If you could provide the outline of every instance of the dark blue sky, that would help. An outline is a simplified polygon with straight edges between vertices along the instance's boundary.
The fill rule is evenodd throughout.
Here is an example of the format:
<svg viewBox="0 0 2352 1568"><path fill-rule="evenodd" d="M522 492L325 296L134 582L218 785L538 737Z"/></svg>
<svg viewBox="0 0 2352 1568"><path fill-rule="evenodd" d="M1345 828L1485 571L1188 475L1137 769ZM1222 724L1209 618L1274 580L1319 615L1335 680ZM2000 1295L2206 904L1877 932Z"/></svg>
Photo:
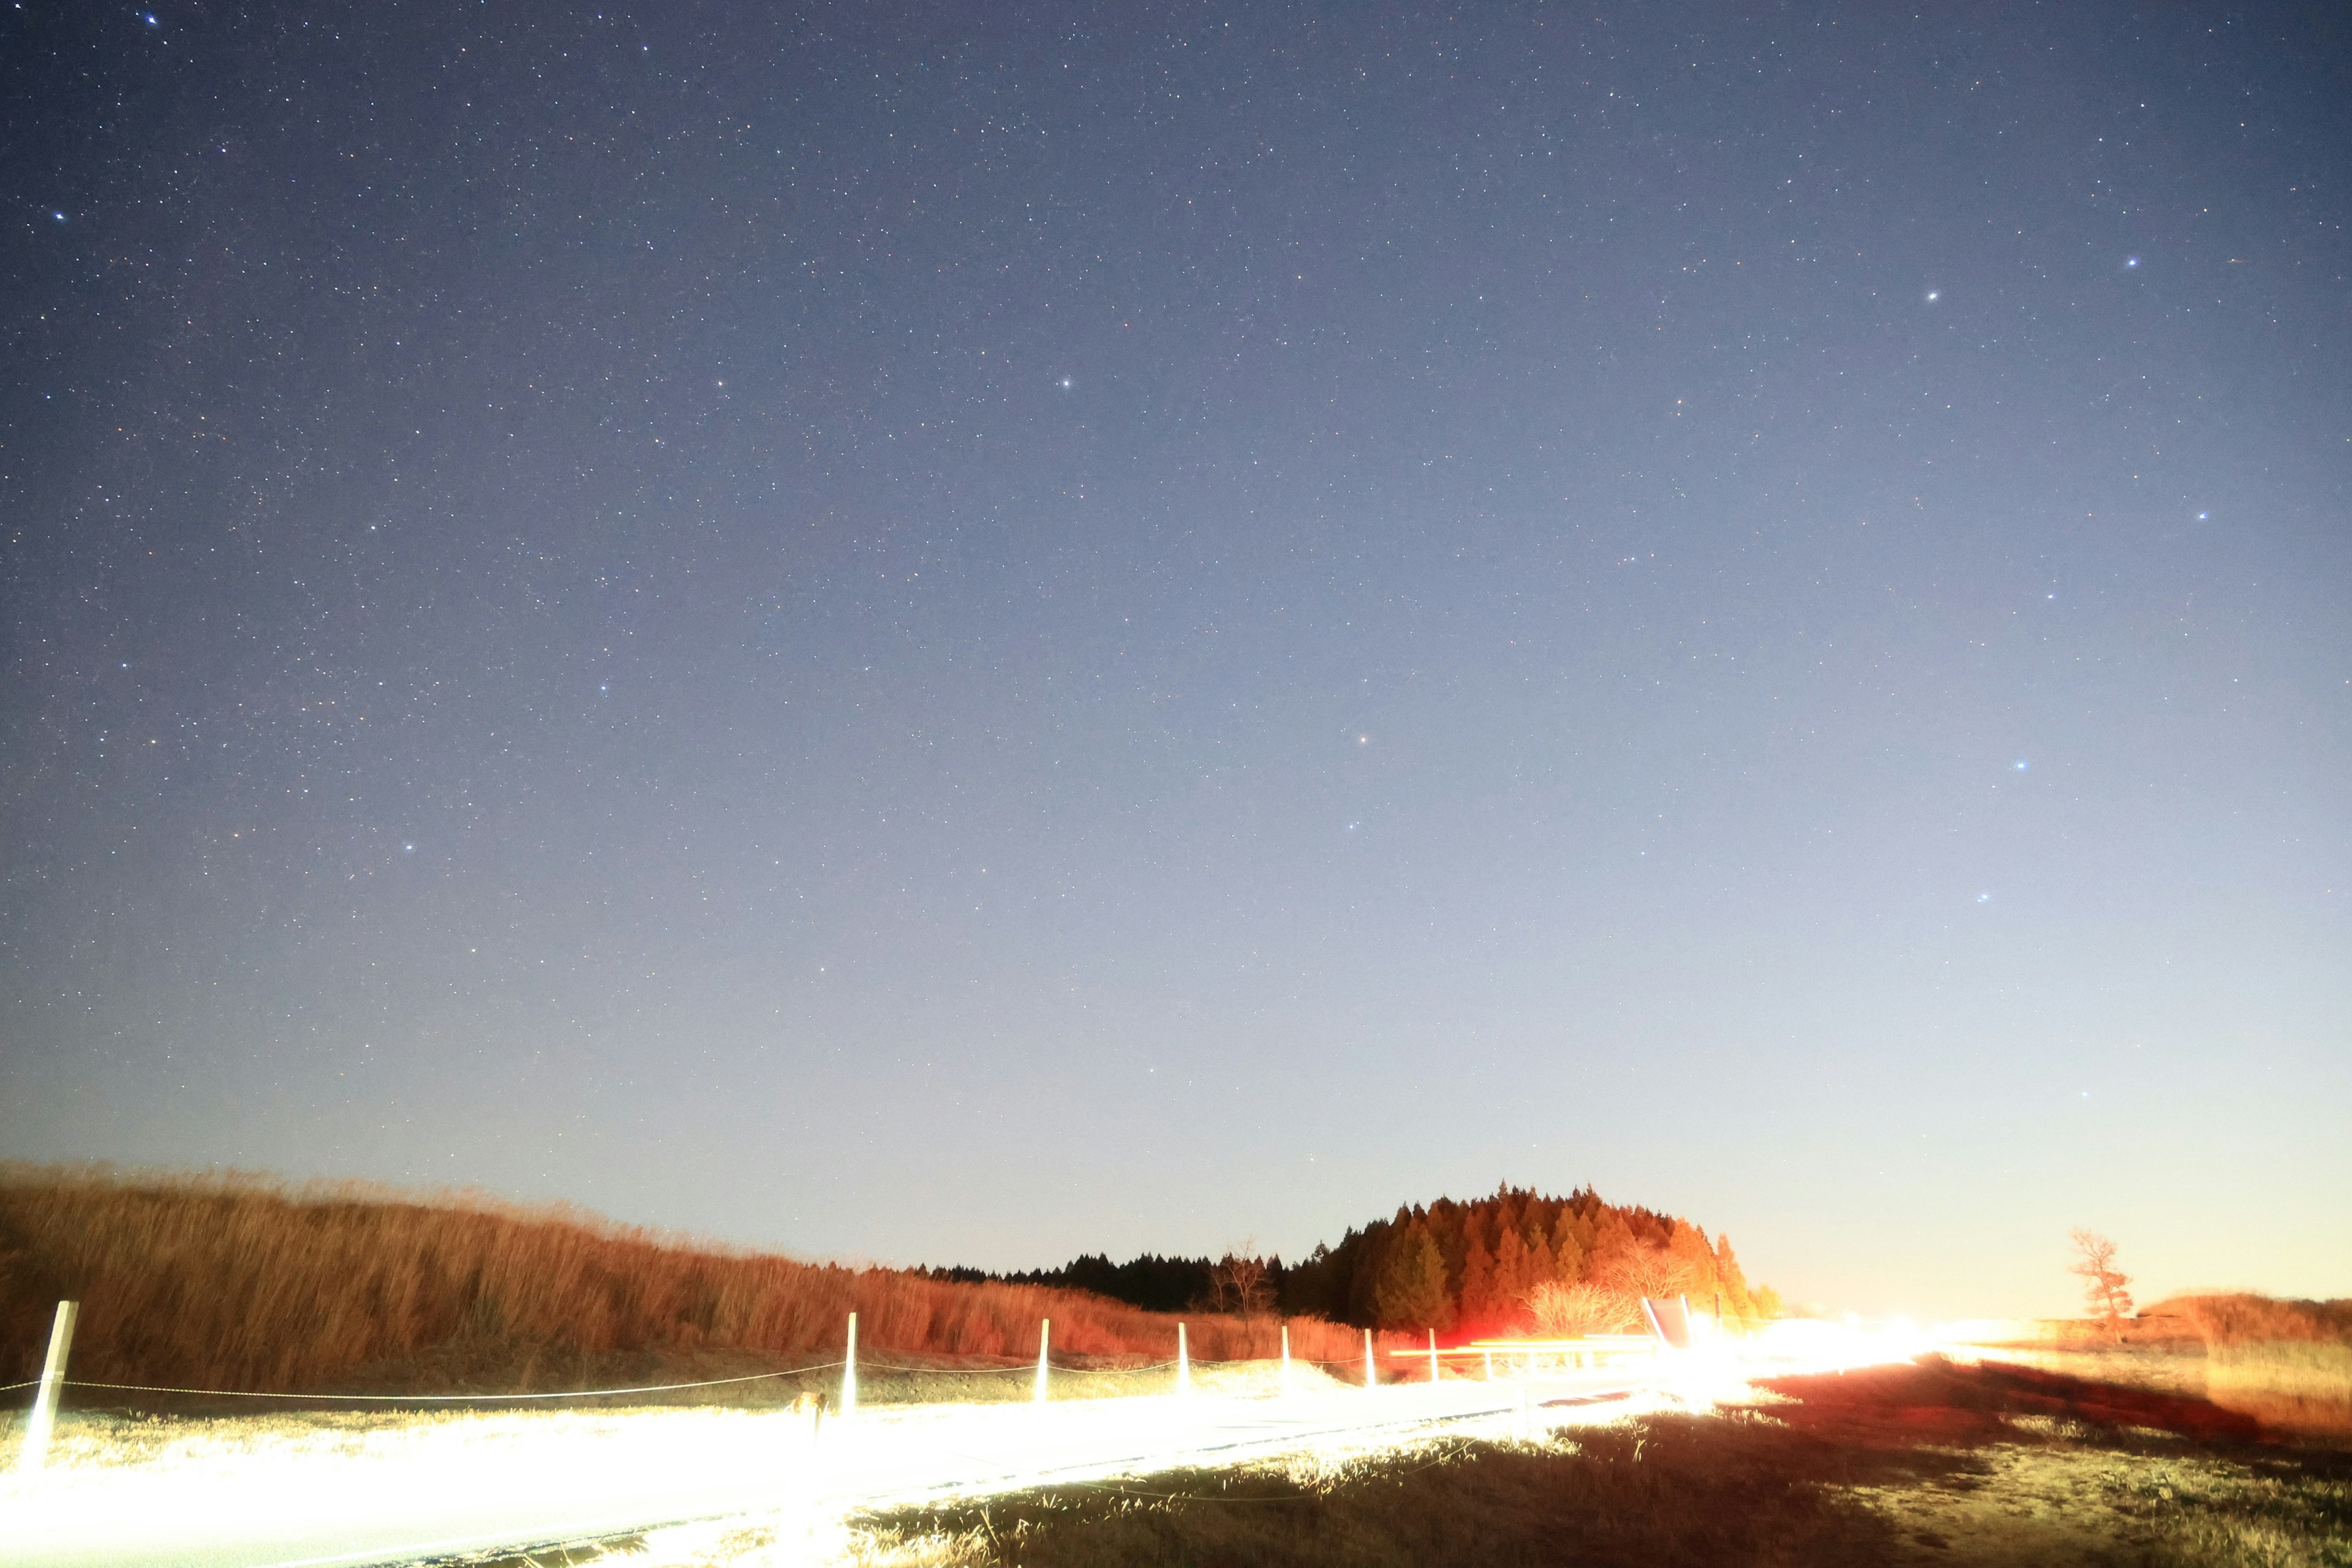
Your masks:
<svg viewBox="0 0 2352 1568"><path fill-rule="evenodd" d="M463 1184L805 1252L1023 1267L1098 1250L1304 1249L1401 1202L1525 1184L1687 1212L1793 1299L1927 1311L2064 1309L2066 1228L2106 1229L2147 1289L2214 1283L2352 1295L2352 415L2347 30L2338 9L1991 5L1916 18L1852 7L1052 7L26 5L0 15L0 1149Z"/></svg>

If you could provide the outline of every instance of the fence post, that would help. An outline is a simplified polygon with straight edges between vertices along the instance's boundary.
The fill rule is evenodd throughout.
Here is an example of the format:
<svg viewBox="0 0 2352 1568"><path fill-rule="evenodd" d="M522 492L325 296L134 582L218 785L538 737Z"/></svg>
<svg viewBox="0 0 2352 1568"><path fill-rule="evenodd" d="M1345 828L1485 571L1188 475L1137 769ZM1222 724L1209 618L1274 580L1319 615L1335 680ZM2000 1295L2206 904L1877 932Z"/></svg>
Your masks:
<svg viewBox="0 0 2352 1568"><path fill-rule="evenodd" d="M1440 1381L1440 1369L1438 1353L1433 1327L1428 1331L1430 1380L1433 1386Z"/></svg>
<svg viewBox="0 0 2352 1568"><path fill-rule="evenodd" d="M845 1415L855 1412L858 1393L856 1368L857 1339L857 1313L854 1310L847 1314L846 1350L839 1402L840 1414Z"/></svg>
<svg viewBox="0 0 2352 1568"><path fill-rule="evenodd" d="M42 1373L21 1449L18 1469L24 1475L38 1473L44 1467L78 1311L78 1302L62 1300L58 1304Z"/></svg>
<svg viewBox="0 0 2352 1568"><path fill-rule="evenodd" d="M1364 1331L1365 1357L1364 1368L1365 1386L1368 1390L1374 1388L1377 1381L1374 1356L1372 1331L1367 1328Z"/></svg>
<svg viewBox="0 0 2352 1568"><path fill-rule="evenodd" d="M1177 1364L1177 1392L1181 1394L1190 1394L1192 1390L1187 1327L1181 1320L1177 1326L1178 1347Z"/></svg>
<svg viewBox="0 0 2352 1568"><path fill-rule="evenodd" d="M1484 1352L1484 1381L1492 1382L1494 1374L1494 1363L1493 1352L1490 1349Z"/></svg>
<svg viewBox="0 0 2352 1568"><path fill-rule="evenodd" d="M1047 1402L1048 1396L1048 1357L1050 1329L1050 1319L1041 1319L1041 1324L1038 1360L1036 1370L1034 1400L1038 1403Z"/></svg>
<svg viewBox="0 0 2352 1568"><path fill-rule="evenodd" d="M1288 1329L1286 1321L1280 1330L1281 1382L1280 1386L1283 1394L1287 1394L1292 1392L1292 1365Z"/></svg>

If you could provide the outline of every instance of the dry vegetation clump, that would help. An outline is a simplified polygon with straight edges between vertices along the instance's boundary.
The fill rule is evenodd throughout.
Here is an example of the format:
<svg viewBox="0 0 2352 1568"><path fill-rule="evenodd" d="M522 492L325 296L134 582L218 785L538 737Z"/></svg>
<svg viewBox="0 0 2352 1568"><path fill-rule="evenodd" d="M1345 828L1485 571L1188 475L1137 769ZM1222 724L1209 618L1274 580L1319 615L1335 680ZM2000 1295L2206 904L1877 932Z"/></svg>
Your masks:
<svg viewBox="0 0 2352 1568"><path fill-rule="evenodd" d="M1985 1355L2105 1383L2186 1394L2253 1418L2272 1431L2315 1436L2352 1436L2352 1300L2320 1301L2281 1300L2247 1292L2187 1294L2165 1300L2121 1324L2119 1334L2083 1320L2045 1321L2033 1339L1987 1346Z"/></svg>
<svg viewBox="0 0 2352 1568"><path fill-rule="evenodd" d="M0 1382L37 1373L54 1302L81 1301L72 1368L80 1380L272 1392L353 1387L401 1392L583 1387L693 1375L730 1375L839 1358L846 1313L858 1312L862 1357L924 1372L1034 1359L1040 1318L1052 1318L1055 1352L1109 1368L1165 1360L1174 1352L1174 1319L1090 1295L1034 1286L949 1283L902 1271L812 1263L681 1240L564 1208L529 1209L465 1194L421 1196L356 1184L293 1186L247 1174L192 1176L0 1164ZM1278 1321L1204 1318L1192 1321L1192 1353L1204 1362L1272 1353ZM1340 1361L1361 1352L1355 1332L1315 1319L1291 1321L1295 1355Z"/></svg>
<svg viewBox="0 0 2352 1568"><path fill-rule="evenodd" d="M2352 1345L2294 1342L2217 1348L2208 1352L2206 1373L2207 1394L2218 1404L2251 1414L2268 1428L2315 1435L2352 1435Z"/></svg>
<svg viewBox="0 0 2352 1568"><path fill-rule="evenodd" d="M2179 1318L2190 1323L2208 1346L2228 1348L2289 1342L2352 1345L2352 1300L2326 1301L2281 1300L2249 1292L2222 1292L2179 1296L2148 1310L2146 1318Z"/></svg>
<svg viewBox="0 0 2352 1568"><path fill-rule="evenodd" d="M2352 1301L2284 1300L2244 1292L2185 1296L2162 1304L2148 1315L2168 1315L2191 1323L2204 1345L2203 1390L2216 1404L2248 1414L2273 1429L2312 1435L2352 1436Z"/></svg>

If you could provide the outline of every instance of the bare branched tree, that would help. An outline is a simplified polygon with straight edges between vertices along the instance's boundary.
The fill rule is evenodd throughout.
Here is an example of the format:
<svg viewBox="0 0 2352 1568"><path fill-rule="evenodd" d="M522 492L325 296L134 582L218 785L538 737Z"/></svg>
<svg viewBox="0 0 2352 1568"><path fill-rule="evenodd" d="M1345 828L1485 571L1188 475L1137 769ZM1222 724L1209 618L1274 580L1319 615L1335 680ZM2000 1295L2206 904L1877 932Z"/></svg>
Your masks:
<svg viewBox="0 0 2352 1568"><path fill-rule="evenodd" d="M1696 1270L1691 1261L1655 1243L1639 1240L1596 1261L1593 1282L1625 1298L1638 1315L1638 1299L1643 1297L1664 1298L1685 1293L1697 1285Z"/></svg>
<svg viewBox="0 0 2352 1568"><path fill-rule="evenodd" d="M2129 1277L2115 1267L2116 1245L2100 1233L2077 1227L2070 1233L2076 1258L2068 1269L2084 1279L2086 1304L2092 1316L2106 1327L2120 1342L2124 1320L2133 1314L2135 1304L2128 1289Z"/></svg>
<svg viewBox="0 0 2352 1568"><path fill-rule="evenodd" d="M1539 1284L1528 1293L1525 1301L1539 1334L1546 1338L1572 1338L1588 1334L1614 1332L1635 1325L1638 1310L1634 1298L1594 1284L1569 1284L1552 1281Z"/></svg>
<svg viewBox="0 0 2352 1568"><path fill-rule="evenodd" d="M1268 1259L1255 1254L1254 1237L1231 1250L1210 1269L1210 1294L1212 1310L1254 1319L1271 1310L1275 1303Z"/></svg>
<svg viewBox="0 0 2352 1568"><path fill-rule="evenodd" d="M1595 1258L1589 1280L1579 1284L1552 1283L1537 1286L1523 1300L1543 1332L1564 1336L1638 1330L1643 1323L1642 1299L1675 1297L1698 1287L1699 1278L1693 1260L1649 1240L1630 1240Z"/></svg>

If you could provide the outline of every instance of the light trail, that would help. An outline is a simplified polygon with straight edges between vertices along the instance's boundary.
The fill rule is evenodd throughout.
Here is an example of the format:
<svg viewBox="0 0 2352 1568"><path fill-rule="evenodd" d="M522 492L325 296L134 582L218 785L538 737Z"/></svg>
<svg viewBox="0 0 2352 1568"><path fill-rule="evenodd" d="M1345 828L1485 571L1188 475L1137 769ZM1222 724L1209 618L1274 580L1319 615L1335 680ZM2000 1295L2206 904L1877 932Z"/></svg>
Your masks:
<svg viewBox="0 0 2352 1568"><path fill-rule="evenodd" d="M1699 1348L1638 1369L1615 1367L1253 1397L1204 1394L990 1405L870 1407L814 1433L805 1415L698 1410L451 1416L412 1426L254 1437L237 1449L191 1444L155 1461L121 1466L54 1463L43 1477L0 1480L0 1558L24 1568L369 1568L495 1550L507 1552L730 1517L769 1515L816 1529L860 1509L1006 1492L1291 1453L1359 1451L1449 1426L1497 1436L1635 1409L1706 1406L1738 1395L1759 1373L1826 1370L1906 1357L1907 1349L1827 1324L1819 1331Z"/></svg>

